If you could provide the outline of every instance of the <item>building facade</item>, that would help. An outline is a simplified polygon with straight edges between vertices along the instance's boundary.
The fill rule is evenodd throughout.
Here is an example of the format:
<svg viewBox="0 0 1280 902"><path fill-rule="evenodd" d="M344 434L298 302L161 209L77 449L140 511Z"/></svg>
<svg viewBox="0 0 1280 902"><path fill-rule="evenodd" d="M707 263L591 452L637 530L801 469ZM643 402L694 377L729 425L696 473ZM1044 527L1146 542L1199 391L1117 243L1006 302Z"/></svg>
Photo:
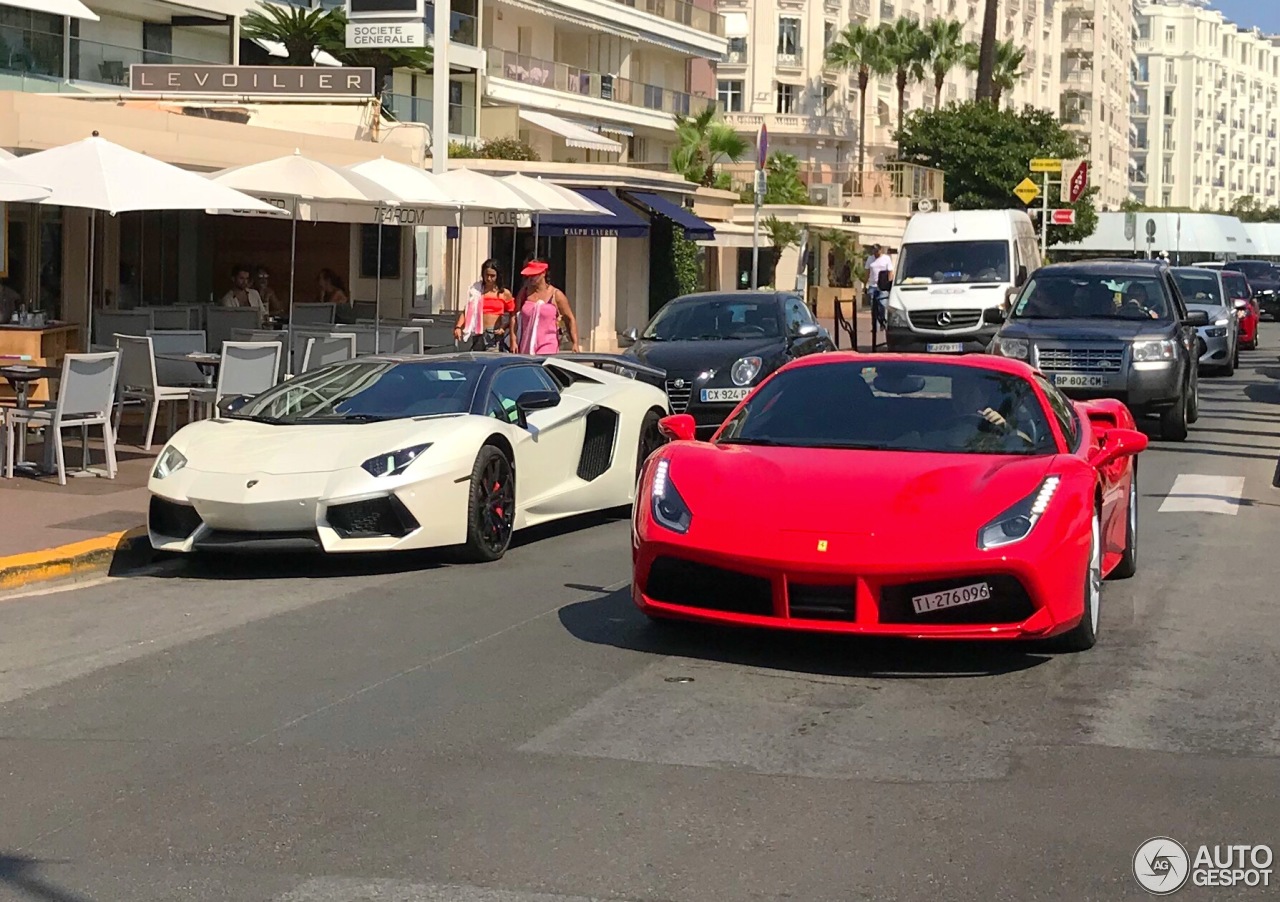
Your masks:
<svg viewBox="0 0 1280 902"><path fill-rule="evenodd" d="M1135 67L1136 15L1134 0L1058 0L1054 10L1054 29L1057 40L1059 97L1057 112L1067 130L1075 135L1083 150L1082 156L1091 161L1091 184L1100 190L1095 202L1100 210L1116 210L1130 195L1129 175L1134 134L1132 117L1132 75Z"/></svg>
<svg viewBox="0 0 1280 902"><path fill-rule="evenodd" d="M718 8L724 17L728 48L718 67L718 100L727 120L752 140L762 124L768 126L771 149L797 156L814 202L838 206L861 193L862 177L857 172L859 98L857 72L839 72L825 65L825 49L848 25L860 23L872 28L905 16L926 23L938 17L963 22L965 40L980 41L984 0L718 0ZM1045 14L1053 0L1006 0L999 24L1001 40L1012 40L1027 50L1023 76L1001 102L1016 106L1028 104L1049 108L1054 88L1051 18ZM896 82L892 75L871 80L867 100L867 170L871 170L893 158L898 109ZM962 66L948 73L941 102L973 99L977 78ZM931 77L908 88L906 112L934 106L935 88ZM741 182L749 175L749 165L739 174Z"/></svg>
<svg viewBox="0 0 1280 902"><path fill-rule="evenodd" d="M1280 204L1280 180L1277 173L1277 120L1280 115L1280 38L1237 26L1217 12L1191 0L1162 0L1142 3L1139 9L1135 113L1137 128L1133 192L1139 200L1151 206L1217 210L1229 209L1235 200L1249 196L1268 206Z"/></svg>

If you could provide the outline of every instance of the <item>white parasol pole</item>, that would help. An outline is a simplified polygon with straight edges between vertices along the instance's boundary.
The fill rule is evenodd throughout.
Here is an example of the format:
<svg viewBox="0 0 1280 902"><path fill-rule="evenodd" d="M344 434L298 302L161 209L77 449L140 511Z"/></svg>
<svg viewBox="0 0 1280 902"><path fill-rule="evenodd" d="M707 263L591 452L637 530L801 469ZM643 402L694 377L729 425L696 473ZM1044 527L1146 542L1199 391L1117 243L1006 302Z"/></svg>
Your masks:
<svg viewBox="0 0 1280 902"><path fill-rule="evenodd" d="M383 226L380 217L376 223L377 233L377 257L375 291L375 355L379 353L380 327L380 298L382 242Z"/></svg>
<svg viewBox="0 0 1280 902"><path fill-rule="evenodd" d="M86 352L92 352L93 302L93 289L96 236L96 210L90 209L89 247L87 295L88 300L86 333Z"/></svg>
<svg viewBox="0 0 1280 902"><path fill-rule="evenodd" d="M289 359L288 364L291 372L293 367L293 338L296 259L296 237L297 219L299 198L294 197L292 207L291 240L290 267L289 312L289 320L287 328L286 354Z"/></svg>

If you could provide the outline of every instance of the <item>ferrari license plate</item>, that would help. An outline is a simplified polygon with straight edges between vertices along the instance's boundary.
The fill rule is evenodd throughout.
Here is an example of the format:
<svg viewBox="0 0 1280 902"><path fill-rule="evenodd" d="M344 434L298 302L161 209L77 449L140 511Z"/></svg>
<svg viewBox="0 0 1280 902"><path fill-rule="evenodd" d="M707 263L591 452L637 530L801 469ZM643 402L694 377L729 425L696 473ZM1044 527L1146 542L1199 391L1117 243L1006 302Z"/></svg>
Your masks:
<svg viewBox="0 0 1280 902"><path fill-rule="evenodd" d="M1072 374L1055 374L1054 381L1055 386L1066 388L1106 388L1109 383L1108 377L1100 375Z"/></svg>
<svg viewBox="0 0 1280 902"><path fill-rule="evenodd" d="M749 388L714 388L701 390L700 397L701 401L705 403L726 402L738 402L747 396L750 390Z"/></svg>
<svg viewBox="0 0 1280 902"><path fill-rule="evenodd" d="M964 346L962 342L948 342L944 343L927 343L926 348L927 353L960 353L964 351Z"/></svg>
<svg viewBox="0 0 1280 902"><path fill-rule="evenodd" d="M984 582L963 587L913 597L912 602L915 613L920 614L991 599L990 585Z"/></svg>

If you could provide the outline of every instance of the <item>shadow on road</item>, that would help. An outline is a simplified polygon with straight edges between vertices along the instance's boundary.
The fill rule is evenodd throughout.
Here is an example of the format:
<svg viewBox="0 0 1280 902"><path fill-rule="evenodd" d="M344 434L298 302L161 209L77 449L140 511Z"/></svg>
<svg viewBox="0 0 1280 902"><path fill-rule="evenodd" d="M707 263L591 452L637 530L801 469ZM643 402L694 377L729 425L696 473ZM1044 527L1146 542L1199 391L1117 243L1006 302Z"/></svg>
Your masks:
<svg viewBox="0 0 1280 902"><path fill-rule="evenodd" d="M119 574L124 575L220 581L291 579L324 579L398 574L430 570L463 562L458 549L443 548L385 553L326 554L320 553L293 553L235 554L204 552L193 555L160 555L157 560L172 563L170 567ZM627 507L574 517L525 529L516 533L510 546L512 550L629 518L631 509Z"/></svg>
<svg viewBox="0 0 1280 902"><path fill-rule="evenodd" d="M1280 403L1280 387L1273 383L1252 383L1244 386L1244 394L1250 401L1275 405Z"/></svg>
<svg viewBox="0 0 1280 902"><path fill-rule="evenodd" d="M1027 670L1052 659L1040 646L1021 646L1013 642L962 642L916 641L798 633L674 622L651 623L632 605L629 588L607 593L600 587L570 586L574 588L601 591L599 597L563 607L559 613L560 622L569 633L581 641L651 654L718 662L773 670L828 676L895 678L951 678L1000 676Z"/></svg>
<svg viewBox="0 0 1280 902"><path fill-rule="evenodd" d="M9 887L28 898L45 902L91 902L89 897L58 888L40 877L37 871L42 862L32 858L7 854L0 854L0 887Z"/></svg>

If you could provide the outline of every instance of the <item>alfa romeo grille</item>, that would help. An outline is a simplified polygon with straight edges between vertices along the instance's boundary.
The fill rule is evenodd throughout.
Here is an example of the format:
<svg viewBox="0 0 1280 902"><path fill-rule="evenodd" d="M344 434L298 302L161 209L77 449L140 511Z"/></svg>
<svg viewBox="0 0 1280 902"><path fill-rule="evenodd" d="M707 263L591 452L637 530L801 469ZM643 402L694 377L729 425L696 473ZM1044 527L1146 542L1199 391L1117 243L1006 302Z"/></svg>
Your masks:
<svg viewBox="0 0 1280 902"><path fill-rule="evenodd" d="M1120 373L1123 366L1123 350L1119 348L1038 348L1039 369L1046 372L1061 371L1095 373Z"/></svg>
<svg viewBox="0 0 1280 902"><path fill-rule="evenodd" d="M678 379L670 379L666 381L665 387L672 413L682 413L687 409L692 393L692 380Z"/></svg>
<svg viewBox="0 0 1280 902"><path fill-rule="evenodd" d="M912 311L908 314L913 328L928 330L939 330L943 331L973 328L979 325L982 315L980 310L957 310L931 309L929 310Z"/></svg>

